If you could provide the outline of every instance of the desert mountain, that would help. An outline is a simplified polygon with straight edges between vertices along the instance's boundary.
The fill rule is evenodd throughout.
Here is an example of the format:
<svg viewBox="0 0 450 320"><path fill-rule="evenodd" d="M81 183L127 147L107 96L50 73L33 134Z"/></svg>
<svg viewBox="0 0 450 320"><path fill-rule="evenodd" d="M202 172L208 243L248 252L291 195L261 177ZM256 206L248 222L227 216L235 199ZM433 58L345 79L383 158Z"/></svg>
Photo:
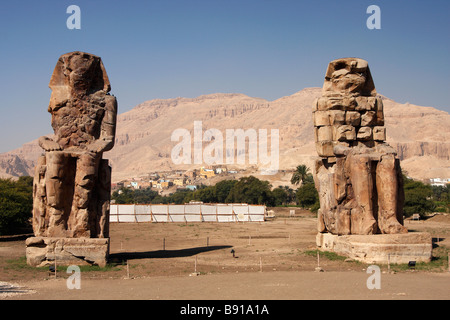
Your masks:
<svg viewBox="0 0 450 320"><path fill-rule="evenodd" d="M306 88L292 95L272 101L247 96L243 94L225 94L221 93L205 95L194 98L156 99L141 103L131 110L118 116L116 142L114 149L103 156L110 159L113 170L113 181L140 176L152 172L166 170L183 170L202 167L202 164L174 164L171 158L172 149L179 143L170 139L175 129L185 129L190 132L192 144L194 139L194 123L201 121L202 133L209 129L217 129L223 134L224 146L227 129L255 129L266 129L270 138L271 129L279 129L279 170L293 169L299 164L305 164L311 167L316 154L314 143L311 108L313 100L321 95L321 88ZM410 104L401 104L382 96L385 107L385 120L387 132L387 142L396 148L402 161L402 168L409 176L419 179L450 177L450 114L430 107L423 107ZM0 155L0 176L18 176L31 173L37 158L42 152L36 140L25 144L20 148ZM234 165L234 167L249 167L248 160L245 165ZM212 142L203 142L204 148Z"/></svg>

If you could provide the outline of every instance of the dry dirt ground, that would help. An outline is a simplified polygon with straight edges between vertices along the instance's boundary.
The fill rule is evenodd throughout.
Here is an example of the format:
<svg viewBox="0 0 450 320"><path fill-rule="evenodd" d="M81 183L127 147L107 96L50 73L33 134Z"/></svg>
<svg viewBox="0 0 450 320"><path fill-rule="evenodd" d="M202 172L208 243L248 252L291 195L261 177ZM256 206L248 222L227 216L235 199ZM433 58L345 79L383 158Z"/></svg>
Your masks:
<svg viewBox="0 0 450 320"><path fill-rule="evenodd" d="M367 280L371 275L366 272L368 265L320 253L319 263L324 272L315 272L318 262L315 244L316 217L308 211L297 209L294 217L289 216L289 208L275 208L277 218L263 223L147 223L111 224L111 262L108 267L101 269L93 267L81 269L81 289L68 289L67 282L69 275L64 267L59 267L55 276L45 268L37 269L25 265L25 240L0 241L0 299L170 299L208 300L213 299L266 300L335 299L450 299L450 274L446 258L440 258L440 266L425 270L419 267L414 271L393 265L389 274L386 266L381 266L381 289L368 289ZM436 250L447 253L450 246L450 216L440 215L424 221L406 221L405 225L412 231L428 231L434 236Z"/></svg>

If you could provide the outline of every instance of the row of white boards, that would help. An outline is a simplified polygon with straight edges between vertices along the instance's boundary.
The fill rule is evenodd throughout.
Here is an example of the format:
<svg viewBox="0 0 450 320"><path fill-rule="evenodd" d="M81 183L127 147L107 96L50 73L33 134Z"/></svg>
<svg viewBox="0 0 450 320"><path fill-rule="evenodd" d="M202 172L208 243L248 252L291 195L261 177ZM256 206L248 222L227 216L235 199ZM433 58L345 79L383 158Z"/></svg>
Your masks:
<svg viewBox="0 0 450 320"><path fill-rule="evenodd" d="M110 207L110 222L203 222L260 222L264 221L266 207L261 205L235 204L196 204L174 205L130 205L112 204Z"/></svg>

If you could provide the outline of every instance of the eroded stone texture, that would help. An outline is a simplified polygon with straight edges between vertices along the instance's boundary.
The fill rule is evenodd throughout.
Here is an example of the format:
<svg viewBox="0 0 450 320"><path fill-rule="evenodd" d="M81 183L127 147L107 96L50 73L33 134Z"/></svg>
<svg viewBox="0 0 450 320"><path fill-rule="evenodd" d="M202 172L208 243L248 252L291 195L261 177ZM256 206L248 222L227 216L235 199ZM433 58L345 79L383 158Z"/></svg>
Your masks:
<svg viewBox="0 0 450 320"><path fill-rule="evenodd" d="M100 57L81 52L72 52L61 56L57 63L49 84L52 92L48 109L52 116L51 124L54 130L55 138L43 137L39 138L39 144L45 151L45 155L39 157L35 172L33 198L33 229L36 237L72 238L109 238L109 209L111 178L111 170L107 160L102 159L103 152L111 150L114 144L117 109L116 97L110 95L110 84L104 67Z"/></svg>
<svg viewBox="0 0 450 320"><path fill-rule="evenodd" d="M426 263L431 261L432 245L431 234L423 232L413 232L415 233L397 234L354 235L344 235L340 236L327 233L318 233L316 237L316 243L320 250L327 251L332 251L340 255L346 256L357 261L370 264L386 264L391 263L404 264L413 261Z"/></svg>
<svg viewBox="0 0 450 320"><path fill-rule="evenodd" d="M55 259L57 265L87 265L96 264L103 268L106 264L109 251L109 239L103 238L75 238L34 237L26 239L26 249L27 263L32 266L40 267L55 263Z"/></svg>
<svg viewBox="0 0 450 320"><path fill-rule="evenodd" d="M329 232L336 235L357 235L406 233L407 229L403 225L402 211L403 201L403 189L400 163L393 148L384 142L386 136L384 121L382 100L377 95L367 61L356 58L346 58L333 61L329 64L325 78L322 97L316 100L313 109L316 145L317 152L320 157L315 164L314 175L316 187L319 193L320 203L318 228L320 232Z"/></svg>

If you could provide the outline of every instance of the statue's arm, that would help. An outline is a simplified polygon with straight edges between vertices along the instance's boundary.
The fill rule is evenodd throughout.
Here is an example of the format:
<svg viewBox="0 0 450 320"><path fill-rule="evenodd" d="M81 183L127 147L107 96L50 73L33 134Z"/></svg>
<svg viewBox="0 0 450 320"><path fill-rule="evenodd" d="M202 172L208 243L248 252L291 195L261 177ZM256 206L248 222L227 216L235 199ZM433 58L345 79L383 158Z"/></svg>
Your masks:
<svg viewBox="0 0 450 320"><path fill-rule="evenodd" d="M58 151L62 150L62 147L55 141L50 138L46 137L47 136L43 136L38 139L38 143L40 147L46 151Z"/></svg>
<svg viewBox="0 0 450 320"><path fill-rule="evenodd" d="M102 121L100 138L94 142L88 145L89 150L96 153L109 151L113 148L115 140L116 125L117 109L117 99L113 96L107 95L105 98L105 113Z"/></svg>

